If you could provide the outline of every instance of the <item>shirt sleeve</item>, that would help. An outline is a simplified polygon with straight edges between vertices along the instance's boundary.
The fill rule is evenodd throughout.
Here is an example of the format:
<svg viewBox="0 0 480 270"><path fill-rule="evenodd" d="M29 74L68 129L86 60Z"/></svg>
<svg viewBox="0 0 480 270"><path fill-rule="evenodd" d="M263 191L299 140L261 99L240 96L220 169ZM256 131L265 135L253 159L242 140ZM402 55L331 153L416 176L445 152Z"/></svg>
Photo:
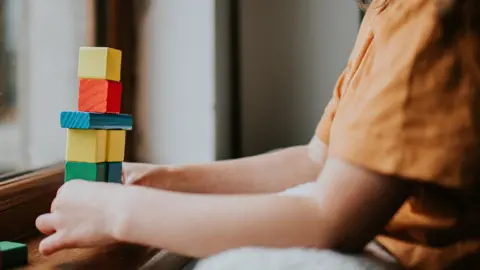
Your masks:
<svg viewBox="0 0 480 270"><path fill-rule="evenodd" d="M456 188L468 186L480 177L480 140L480 114L479 69L478 62L469 59L479 59L478 40L468 36L458 36L453 46L445 46L435 41L442 29L435 6L435 1L419 0L392 1L392 5L385 9L372 26L374 40L358 71L336 107L330 135L329 155L337 157L379 173ZM434 44L425 50L427 44Z"/></svg>
<svg viewBox="0 0 480 270"><path fill-rule="evenodd" d="M332 97L325 108L321 119L316 128L315 134L314 138L322 141L326 145L330 144L329 143L331 127L333 121L337 110L341 95L342 90L345 84L346 76L346 70L344 70L339 77L335 86Z"/></svg>

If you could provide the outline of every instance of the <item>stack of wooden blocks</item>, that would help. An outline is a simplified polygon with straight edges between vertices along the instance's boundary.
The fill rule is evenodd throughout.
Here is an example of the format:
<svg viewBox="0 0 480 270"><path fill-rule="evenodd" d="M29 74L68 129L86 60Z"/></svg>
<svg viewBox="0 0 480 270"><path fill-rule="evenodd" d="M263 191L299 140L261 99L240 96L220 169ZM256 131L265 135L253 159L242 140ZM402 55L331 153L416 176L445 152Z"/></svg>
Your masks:
<svg viewBox="0 0 480 270"><path fill-rule="evenodd" d="M132 129L132 115L121 114L122 85L120 80L122 52L116 49L101 47L81 47L79 52L78 73L79 80L78 99L78 111L63 111L60 117L61 127L67 129L67 139L65 173L65 181L77 179L93 181L121 183L122 173L122 164L124 160L126 131Z"/></svg>

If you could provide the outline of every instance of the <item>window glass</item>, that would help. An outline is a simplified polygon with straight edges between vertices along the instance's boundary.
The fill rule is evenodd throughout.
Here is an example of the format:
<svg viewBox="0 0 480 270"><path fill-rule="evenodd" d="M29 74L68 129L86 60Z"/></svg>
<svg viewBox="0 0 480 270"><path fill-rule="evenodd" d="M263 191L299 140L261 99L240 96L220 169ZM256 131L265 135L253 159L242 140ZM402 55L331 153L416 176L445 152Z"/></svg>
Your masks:
<svg viewBox="0 0 480 270"><path fill-rule="evenodd" d="M16 49L16 36L20 30L19 23L21 18L20 15L21 1L7 0L0 2L0 100L0 174L12 171L16 168L20 159L20 125L18 117L18 112L16 74L17 68L16 57L18 53Z"/></svg>
<svg viewBox="0 0 480 270"><path fill-rule="evenodd" d="M0 176L6 173L19 172L43 167L62 162L64 157L66 138L66 131L60 128L59 117L61 110L75 110L78 87L77 68L79 46L93 46L92 33L93 18L91 9L93 0L0 0Z"/></svg>

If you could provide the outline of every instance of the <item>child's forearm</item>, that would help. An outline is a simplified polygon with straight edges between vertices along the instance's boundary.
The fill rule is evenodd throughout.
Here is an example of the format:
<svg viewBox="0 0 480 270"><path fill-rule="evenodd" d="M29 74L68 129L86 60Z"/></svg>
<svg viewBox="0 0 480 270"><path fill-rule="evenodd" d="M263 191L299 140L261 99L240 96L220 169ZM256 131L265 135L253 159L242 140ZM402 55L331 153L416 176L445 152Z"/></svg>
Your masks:
<svg viewBox="0 0 480 270"><path fill-rule="evenodd" d="M129 187L124 190L123 198L128 198L118 211L120 218L116 219L114 227L116 237L121 241L162 248L182 254L197 257L205 257L221 251L244 246L297 247L317 246L328 248L328 241L321 237L322 226L320 208L313 199L307 198L269 195L233 196L210 196L183 194L154 190L138 187Z"/></svg>
<svg viewBox="0 0 480 270"><path fill-rule="evenodd" d="M307 146L299 146L280 150L280 151L241 159L222 161L205 164L180 166L174 171L172 179L169 183L169 190L185 192L202 193L231 194L234 193L270 193L279 192L291 187L314 180L318 175L323 164L314 162L309 158Z"/></svg>

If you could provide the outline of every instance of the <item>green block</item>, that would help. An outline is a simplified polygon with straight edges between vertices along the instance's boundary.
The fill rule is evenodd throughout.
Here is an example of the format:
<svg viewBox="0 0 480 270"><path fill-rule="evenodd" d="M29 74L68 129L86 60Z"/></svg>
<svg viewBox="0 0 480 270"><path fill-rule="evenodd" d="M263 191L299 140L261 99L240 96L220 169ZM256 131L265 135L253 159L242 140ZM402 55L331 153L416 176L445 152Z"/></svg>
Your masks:
<svg viewBox="0 0 480 270"><path fill-rule="evenodd" d="M111 183L117 183L122 184L122 162L110 162L108 163L107 164L108 171L107 176L107 181Z"/></svg>
<svg viewBox="0 0 480 270"><path fill-rule="evenodd" d="M82 180L91 181L106 182L107 172L106 163L97 163L77 162L73 162L67 161L65 165L65 182L72 180L78 179Z"/></svg>
<svg viewBox="0 0 480 270"><path fill-rule="evenodd" d="M9 242L5 241L0 243L0 269L6 269L20 267L28 264L28 249L26 245L21 243Z"/></svg>

